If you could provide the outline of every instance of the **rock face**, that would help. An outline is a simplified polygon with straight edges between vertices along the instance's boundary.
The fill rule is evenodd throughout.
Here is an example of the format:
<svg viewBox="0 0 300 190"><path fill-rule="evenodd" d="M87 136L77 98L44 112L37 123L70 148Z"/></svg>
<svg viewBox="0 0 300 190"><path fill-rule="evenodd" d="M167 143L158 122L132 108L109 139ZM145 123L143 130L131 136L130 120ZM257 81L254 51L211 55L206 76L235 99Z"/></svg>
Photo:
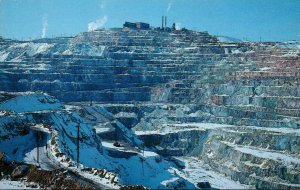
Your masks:
<svg viewBox="0 0 300 190"><path fill-rule="evenodd" d="M210 182L199 182L197 185L198 188L203 189L210 189L211 187L209 183Z"/></svg>
<svg viewBox="0 0 300 190"><path fill-rule="evenodd" d="M58 138L66 138L74 143L76 134L71 131L62 132L68 122L69 128L76 129L76 122L83 123L87 122L95 128L98 136L83 130L81 135L93 145L98 137L111 140L119 137L135 146L145 145L166 156L195 156L207 164L214 170L227 176L234 180L260 188L279 189L277 188L296 189L300 187L299 166L300 160L299 133L300 125L300 47L281 43L220 42L216 37L203 32L185 31L133 30L112 29L82 33L74 37L66 38L43 39L27 42L15 41L0 39L0 91L22 92L27 91L44 91L64 102L71 104L75 102L89 102L91 106L78 106L79 116L75 112L67 118L62 113L53 113L49 121L55 119ZM32 121L31 117L24 115L14 119L8 112L24 112L33 110L8 110L3 114L3 126L19 125L25 120ZM51 98L44 101L54 106L52 111L58 108ZM0 100L5 101L12 97L0 96ZM65 151L72 155L77 155L66 147ZM12 107L7 103L3 103L3 108ZM3 136L0 132L0 138L10 138ZM15 134L21 133L18 129Z"/></svg>
<svg viewBox="0 0 300 190"><path fill-rule="evenodd" d="M184 156L188 155L197 157L209 165L214 171L218 171L225 174L233 179L245 184L253 185L260 189L265 188L274 188L295 189L299 188L300 173L299 162L300 164L299 149L299 130L289 129L283 129L248 126L237 126L220 124L204 123L192 123L188 124L171 124L155 131L139 131L145 141L150 146L157 148L160 153L164 155L169 155Z"/></svg>
<svg viewBox="0 0 300 190"><path fill-rule="evenodd" d="M22 166L17 166L13 171L11 175L13 179L14 178L18 178L22 177L26 175L29 169L30 168L26 165L20 165Z"/></svg>

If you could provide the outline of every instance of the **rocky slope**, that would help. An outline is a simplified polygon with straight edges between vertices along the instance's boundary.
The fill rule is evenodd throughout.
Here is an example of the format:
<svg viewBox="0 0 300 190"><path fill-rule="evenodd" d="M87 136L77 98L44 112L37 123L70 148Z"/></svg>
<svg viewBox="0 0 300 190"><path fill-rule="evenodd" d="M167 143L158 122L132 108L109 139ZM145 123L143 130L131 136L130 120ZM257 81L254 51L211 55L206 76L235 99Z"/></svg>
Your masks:
<svg viewBox="0 0 300 190"><path fill-rule="evenodd" d="M173 173L177 166L173 163L161 157L157 154L149 150L143 150L143 152L139 149L129 151L118 148L108 143L102 144L94 129L80 117L76 110L66 109L63 106L58 100L44 93L1 93L0 110L1 110L0 121L0 152L4 153L6 162L10 163L15 162L36 165L43 170L51 170L63 169L73 178L82 180L93 188L105 188L114 189L122 187L124 185L140 185L152 188L194 188L194 185L187 180ZM137 137L120 123L119 129L124 132L123 136L134 145L140 145L134 143L142 143ZM53 185L40 180L35 181L46 187ZM27 178L32 179L34 174Z"/></svg>
<svg viewBox="0 0 300 190"><path fill-rule="evenodd" d="M227 186L221 186L215 179L221 177L205 178L216 188L242 187L226 180L232 180L258 188L277 188L298 189L300 184L299 171L300 90L299 86L300 78L300 50L297 42L278 43L272 42L257 43L247 42L219 41L218 38L207 33L185 30L163 31L157 29L141 30L109 29L83 33L73 37L35 40L25 42L0 39L0 90L14 92L0 98L5 101L14 97L17 92L32 91L43 91L68 104L64 112L56 112L57 107L49 108L50 116L34 107L27 110L20 108L16 110L10 109L15 103L3 104L3 122L12 123L17 126L25 121L32 122L37 119L31 112L39 111L40 123L53 125L56 132L53 138L61 151L76 161L76 131L78 126L82 127L82 137L88 146L93 147L94 151L87 151L88 156L82 159L82 164L91 167L100 167L95 155L89 153L98 151L100 155L108 154L113 155L116 165L123 165L120 180L129 185L136 184L150 186L141 178L135 176L143 176L142 172L137 174L133 173L131 165L134 160L145 160L139 151L146 150L166 157L179 156L178 160L191 160L191 156L194 163L201 162L209 172L216 172L224 177ZM200 168L194 169L189 168L177 172L178 182L184 178L193 179L194 187L202 179L197 171L203 171L201 175L211 175ZM120 162L119 156L132 157L126 162ZM156 156L149 156L148 164L154 163ZM112 146L114 141L120 141L123 147ZM113 171L120 171L120 167L108 166ZM185 170L192 173L188 177L181 173ZM20 129L14 129L11 134L20 134ZM162 167L174 167L165 162ZM42 104L55 101L50 98ZM22 113L17 118L12 115ZM186 167L195 167L186 163ZM170 174L162 174L170 177L174 176ZM34 116L27 117L28 112ZM169 183L175 181L165 179ZM156 182L156 187L162 183Z"/></svg>

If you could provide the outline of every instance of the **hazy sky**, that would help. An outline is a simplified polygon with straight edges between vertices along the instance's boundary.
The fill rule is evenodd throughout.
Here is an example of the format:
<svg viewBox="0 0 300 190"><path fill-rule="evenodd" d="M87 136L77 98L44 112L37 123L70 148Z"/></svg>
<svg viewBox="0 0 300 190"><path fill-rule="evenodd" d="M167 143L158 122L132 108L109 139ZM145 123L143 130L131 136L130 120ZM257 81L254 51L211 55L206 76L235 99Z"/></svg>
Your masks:
<svg viewBox="0 0 300 190"><path fill-rule="evenodd" d="M300 40L300 0L0 0L0 35L9 38L25 39L67 35L75 35L82 32L99 28L121 27L124 21L138 21L147 22L156 27L161 26L161 15L167 15L169 27L174 22L183 27L200 31L207 31L212 34L229 36L241 39L256 40L260 39L274 41Z"/></svg>

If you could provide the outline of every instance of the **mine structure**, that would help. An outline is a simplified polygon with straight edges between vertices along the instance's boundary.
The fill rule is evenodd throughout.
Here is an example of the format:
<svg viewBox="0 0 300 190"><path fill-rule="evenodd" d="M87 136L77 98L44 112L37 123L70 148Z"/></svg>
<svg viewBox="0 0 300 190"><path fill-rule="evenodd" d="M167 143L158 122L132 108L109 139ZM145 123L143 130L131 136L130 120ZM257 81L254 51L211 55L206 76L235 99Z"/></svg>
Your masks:
<svg viewBox="0 0 300 190"><path fill-rule="evenodd" d="M148 23L138 22L133 23L131 22L125 22L123 26L123 28L134 29L141 29L145 30L150 29L150 25Z"/></svg>

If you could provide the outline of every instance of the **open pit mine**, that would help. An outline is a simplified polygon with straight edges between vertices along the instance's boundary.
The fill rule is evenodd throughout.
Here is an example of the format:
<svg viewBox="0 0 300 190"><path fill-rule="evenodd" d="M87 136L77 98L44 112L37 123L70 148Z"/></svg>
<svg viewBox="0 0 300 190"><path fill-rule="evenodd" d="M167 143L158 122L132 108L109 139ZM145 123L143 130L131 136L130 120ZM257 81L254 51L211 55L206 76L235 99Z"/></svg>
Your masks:
<svg viewBox="0 0 300 190"><path fill-rule="evenodd" d="M286 189L295 190L300 188L300 45L296 42L230 42L208 33L174 28L153 28L145 23L126 23L123 28L101 29L89 32L84 32L72 37L60 37L23 41L0 38L0 187L12 185L19 188L142 189L201 189L205 188L220 189Z"/></svg>

